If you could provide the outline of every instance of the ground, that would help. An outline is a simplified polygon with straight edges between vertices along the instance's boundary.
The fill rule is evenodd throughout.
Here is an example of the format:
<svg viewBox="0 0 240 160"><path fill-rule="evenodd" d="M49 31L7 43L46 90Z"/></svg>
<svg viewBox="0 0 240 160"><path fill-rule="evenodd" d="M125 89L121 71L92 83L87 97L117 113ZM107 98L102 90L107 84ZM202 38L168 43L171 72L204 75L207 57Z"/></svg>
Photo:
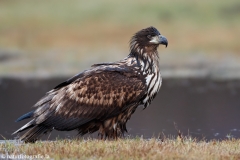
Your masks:
<svg viewBox="0 0 240 160"><path fill-rule="evenodd" d="M34 144L14 144L9 142L0 144L0 156L6 157L7 152L9 156L17 155L28 156L37 156L41 158L66 159L66 158L77 159L115 159L113 160L122 159L195 159L199 160L204 159L204 160L211 159L240 159L240 140L235 139L231 139L219 141L213 140L208 142L203 140L198 141L189 137L183 137L159 139L152 138L147 140L138 137L133 139L122 139L110 141L110 140L103 141L94 139L70 140L42 141L40 141Z"/></svg>

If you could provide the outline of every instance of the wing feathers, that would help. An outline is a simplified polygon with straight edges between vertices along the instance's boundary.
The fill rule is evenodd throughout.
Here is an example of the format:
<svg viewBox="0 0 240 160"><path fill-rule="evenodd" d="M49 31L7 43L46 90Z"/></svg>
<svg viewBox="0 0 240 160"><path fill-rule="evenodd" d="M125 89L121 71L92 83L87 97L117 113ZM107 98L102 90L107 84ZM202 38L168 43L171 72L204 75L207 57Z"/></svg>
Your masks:
<svg viewBox="0 0 240 160"><path fill-rule="evenodd" d="M46 103L52 100L52 99L55 95L53 94L56 92L52 93L50 92L52 91L48 92L48 94L47 94L37 102L34 106L35 107L41 106Z"/></svg>
<svg viewBox="0 0 240 160"><path fill-rule="evenodd" d="M137 102L142 98L146 91L143 79L140 79L136 76L128 77L131 74L121 73L122 68L117 70L111 69L111 71L95 71L92 73L89 72L85 75L78 75L61 84L46 94L40 101L35 104L37 108L33 113L35 118L14 133L20 132L35 125L41 126L45 126L46 128L39 127L33 128L29 131L30 137L27 137L27 140L34 140L36 136L40 136L44 132L50 128L53 128L59 130L71 130L76 129L85 124L97 120L104 120L113 117L120 113L128 107ZM20 117L20 120L31 117L32 115L32 111ZM97 127L93 125L93 131ZM85 133L88 129L81 131Z"/></svg>

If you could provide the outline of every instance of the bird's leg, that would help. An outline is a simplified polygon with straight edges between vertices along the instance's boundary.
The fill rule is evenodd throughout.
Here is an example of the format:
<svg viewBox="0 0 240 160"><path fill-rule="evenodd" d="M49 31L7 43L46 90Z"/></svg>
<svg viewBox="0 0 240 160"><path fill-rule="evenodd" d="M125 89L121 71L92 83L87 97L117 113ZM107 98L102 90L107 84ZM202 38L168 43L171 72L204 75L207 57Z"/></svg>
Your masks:
<svg viewBox="0 0 240 160"><path fill-rule="evenodd" d="M109 137L107 133L105 133L104 141L105 140L109 138L107 137Z"/></svg>
<svg viewBox="0 0 240 160"><path fill-rule="evenodd" d="M101 126L100 124L98 136L100 135L100 140L103 140L105 133L105 131L103 127L103 123Z"/></svg>
<svg viewBox="0 0 240 160"><path fill-rule="evenodd" d="M114 139L117 140L118 138L117 127L114 131Z"/></svg>
<svg viewBox="0 0 240 160"><path fill-rule="evenodd" d="M103 140L103 134L102 133L98 133L99 140Z"/></svg>
<svg viewBox="0 0 240 160"><path fill-rule="evenodd" d="M115 140L119 139L118 138L118 137L122 137L123 133L121 128L121 124L119 122L117 126L115 129Z"/></svg>

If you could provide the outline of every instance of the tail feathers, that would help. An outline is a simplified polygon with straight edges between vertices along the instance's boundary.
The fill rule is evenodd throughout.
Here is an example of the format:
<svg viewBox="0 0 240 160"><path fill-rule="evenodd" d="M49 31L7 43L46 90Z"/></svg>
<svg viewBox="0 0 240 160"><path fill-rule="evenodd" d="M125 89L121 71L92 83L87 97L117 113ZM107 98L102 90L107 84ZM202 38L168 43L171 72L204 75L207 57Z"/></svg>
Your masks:
<svg viewBox="0 0 240 160"><path fill-rule="evenodd" d="M32 127L35 125L35 121L33 120L32 120L26 124L19 129L13 133L12 134L12 135L23 131Z"/></svg>
<svg viewBox="0 0 240 160"><path fill-rule="evenodd" d="M52 130L48 127L44 126L35 126L29 130L23 135L20 138L20 140L24 141L26 143L33 143L37 140L44 134L45 134L49 131L50 131Z"/></svg>
<svg viewBox="0 0 240 160"><path fill-rule="evenodd" d="M29 112L25 114L18 118L15 122L18 122L28 118L31 118L33 115L34 111L30 111L32 112Z"/></svg>

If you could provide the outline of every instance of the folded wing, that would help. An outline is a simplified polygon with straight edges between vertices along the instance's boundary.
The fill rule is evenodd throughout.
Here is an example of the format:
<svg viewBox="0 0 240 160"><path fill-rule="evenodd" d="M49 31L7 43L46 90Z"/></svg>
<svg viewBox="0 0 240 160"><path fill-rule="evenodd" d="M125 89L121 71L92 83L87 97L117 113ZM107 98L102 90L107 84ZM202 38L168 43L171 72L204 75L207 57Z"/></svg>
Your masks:
<svg viewBox="0 0 240 160"><path fill-rule="evenodd" d="M74 80L68 80L49 92L35 105L38 109L23 116L23 120L30 117L35 118L14 133L22 132L26 129L31 128L22 138L31 137L32 134L40 135L41 134L32 133L31 131L39 133L46 133L49 129L66 130L72 130L80 127L88 122L97 120L102 121L115 116L124 111L129 105L137 104L146 92L144 81L133 74L128 74L125 72L111 70L110 72L105 70L84 75L79 74L79 78L74 76ZM36 139L36 137L32 135L32 139ZM22 120L21 117L17 120Z"/></svg>

